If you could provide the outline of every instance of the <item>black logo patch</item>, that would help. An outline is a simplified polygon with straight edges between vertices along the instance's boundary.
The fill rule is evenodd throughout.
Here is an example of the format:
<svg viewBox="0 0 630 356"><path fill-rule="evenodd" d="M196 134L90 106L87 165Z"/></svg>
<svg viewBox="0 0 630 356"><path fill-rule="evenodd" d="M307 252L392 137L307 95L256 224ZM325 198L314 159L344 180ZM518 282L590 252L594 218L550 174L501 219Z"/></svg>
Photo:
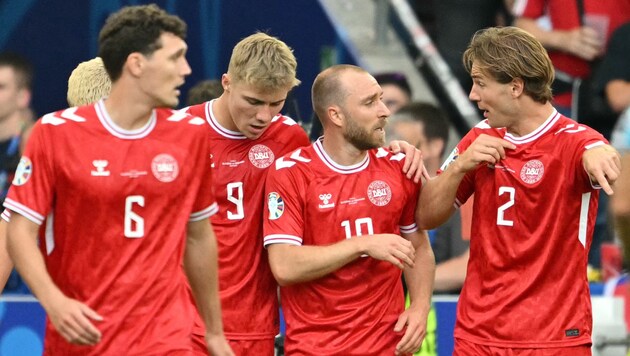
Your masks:
<svg viewBox="0 0 630 356"><path fill-rule="evenodd" d="M576 337L580 335L579 329L567 329L569 330L565 330L565 336L568 337Z"/></svg>

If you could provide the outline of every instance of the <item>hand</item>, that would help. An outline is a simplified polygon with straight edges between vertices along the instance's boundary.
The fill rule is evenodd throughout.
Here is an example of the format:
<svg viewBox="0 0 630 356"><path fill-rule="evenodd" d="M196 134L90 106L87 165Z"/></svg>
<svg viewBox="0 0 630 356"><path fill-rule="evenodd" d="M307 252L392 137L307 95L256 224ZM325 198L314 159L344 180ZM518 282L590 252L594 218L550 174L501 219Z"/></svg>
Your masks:
<svg viewBox="0 0 630 356"><path fill-rule="evenodd" d="M406 325L405 333L396 347L395 354L399 355L415 353L421 347L423 339L426 335L427 319L427 313L423 313L418 308L408 307L399 317L394 329L395 332L401 332Z"/></svg>
<svg viewBox="0 0 630 356"><path fill-rule="evenodd" d="M590 61L594 59L601 54L603 48L603 44L602 40L598 34L597 31L589 27L581 27L570 31L565 32L565 37L563 42L565 51L585 60Z"/></svg>
<svg viewBox="0 0 630 356"><path fill-rule="evenodd" d="M401 269L404 269L405 265L413 268L415 256L415 249L410 241L400 236L393 234L376 234L370 236L358 237L359 241L363 244L364 248L361 249L365 252L364 253L376 259L389 262Z"/></svg>
<svg viewBox="0 0 630 356"><path fill-rule="evenodd" d="M423 164L422 155L421 151L412 145L405 141L399 140L394 140L390 142L388 149L393 153L396 154L401 152L405 154L405 161L403 167L403 171L408 179L412 179L416 184L423 175L427 179L431 179Z"/></svg>
<svg viewBox="0 0 630 356"><path fill-rule="evenodd" d="M217 334L207 333L205 337L209 353L214 356L235 356L235 355L228 343L223 334L219 335Z"/></svg>
<svg viewBox="0 0 630 356"><path fill-rule="evenodd" d="M615 149L608 145L600 145L587 150L583 153L582 160L584 168L593 183L597 183L608 195L612 195L613 193L611 186L618 178L621 172L621 164L620 155Z"/></svg>
<svg viewBox="0 0 630 356"><path fill-rule="evenodd" d="M69 343L81 345L94 345L100 341L102 336L101 332L96 328L90 320L99 321L104 320L98 313L86 305L74 299L61 295L48 304L46 310L48 317L55 328Z"/></svg>
<svg viewBox="0 0 630 356"><path fill-rule="evenodd" d="M484 163L495 164L506 157L506 149L516 149L515 145L506 140L484 134L480 134L473 142L451 165L457 166L462 172L467 172L477 167L479 164Z"/></svg>

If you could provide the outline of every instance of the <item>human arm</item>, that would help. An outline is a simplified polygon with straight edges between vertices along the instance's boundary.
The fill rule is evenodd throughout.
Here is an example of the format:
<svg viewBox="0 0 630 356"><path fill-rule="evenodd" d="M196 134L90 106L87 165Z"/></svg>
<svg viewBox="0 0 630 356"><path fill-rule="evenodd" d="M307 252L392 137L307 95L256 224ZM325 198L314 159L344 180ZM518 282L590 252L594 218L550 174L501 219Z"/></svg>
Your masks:
<svg viewBox="0 0 630 356"><path fill-rule="evenodd" d="M403 272L410 296L410 305L399 317L394 329L394 331L399 332L406 326L407 327L401 340L396 347L396 355L412 353L418 350L426 334L427 318L431 305L431 297L433 290L433 284L435 273L435 261L432 249L426 231L417 231L412 233L404 234L405 238L411 241L415 249L415 258L413 266L406 266Z"/></svg>
<svg viewBox="0 0 630 356"><path fill-rule="evenodd" d="M612 195L613 193L611 186L617 179L621 172L621 165L620 154L610 145L603 144L585 150L582 156L582 164L592 183L598 184L608 195Z"/></svg>
<svg viewBox="0 0 630 356"><path fill-rule="evenodd" d="M7 247L9 254L21 276L41 303L55 329L70 343L85 345L93 345L101 341L101 333L94 325L92 321L99 321L104 320L98 313L83 303L65 296L52 280L46 269L43 257L37 246L37 234L40 226L17 213L12 213L10 222L7 228Z"/></svg>
<svg viewBox="0 0 630 356"><path fill-rule="evenodd" d="M540 41L543 46L549 50L556 50L568 53L588 61L592 60L601 54L604 45L603 40L599 38L597 31L592 28L584 26L575 28L570 30L549 30L543 29L535 19L524 17L517 17L514 21L514 25L523 29L530 33Z"/></svg>
<svg viewBox="0 0 630 356"><path fill-rule="evenodd" d="M206 327L206 341L208 349L212 355L220 356L225 355L234 355L224 335L221 312L218 283L218 259L216 239L211 224L206 218L202 220L189 222L187 228L186 246L184 256L184 268L194 296L198 310Z"/></svg>
<svg viewBox="0 0 630 356"><path fill-rule="evenodd" d="M8 253L7 248L7 222L1 219L0 220L0 292L3 290L13 268L13 263Z"/></svg>
<svg viewBox="0 0 630 356"><path fill-rule="evenodd" d="M269 262L274 276L281 286L314 280L335 271L365 254L377 259L389 262L402 269L406 266L414 266L415 252L411 242L397 235L391 234L376 234L368 236L355 236L327 246L300 246L279 243L268 245Z"/></svg>
<svg viewBox="0 0 630 356"><path fill-rule="evenodd" d="M619 113L626 109L630 107L630 81L619 79L615 79L608 82L605 87L605 91L608 102L611 107L614 111Z"/></svg>
<svg viewBox="0 0 630 356"><path fill-rule="evenodd" d="M506 156L505 149L515 149L514 145L508 141L492 136L480 134L472 143L458 158L450 162L444 172L423 184L418 201L418 207L416 211L416 218L421 229L430 230L444 223L454 212L454 203L459 185L466 173L474 169L480 164L486 163L495 164Z"/></svg>
<svg viewBox="0 0 630 356"><path fill-rule="evenodd" d="M434 286L434 291L437 293L445 291L460 289L464 282L466 276L468 259L469 259L470 251L468 248L464 253L437 264L436 268Z"/></svg>

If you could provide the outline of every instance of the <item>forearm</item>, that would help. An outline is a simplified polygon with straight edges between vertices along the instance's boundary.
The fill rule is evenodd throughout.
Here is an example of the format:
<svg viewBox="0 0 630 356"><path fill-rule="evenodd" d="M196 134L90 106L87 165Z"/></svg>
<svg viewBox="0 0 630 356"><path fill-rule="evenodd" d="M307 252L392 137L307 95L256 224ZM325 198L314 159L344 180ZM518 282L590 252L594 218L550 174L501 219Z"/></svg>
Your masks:
<svg viewBox="0 0 630 356"><path fill-rule="evenodd" d="M10 257L13 261L17 270L34 295L38 298L44 309L48 310L50 305L55 298L63 297L63 293L53 282L46 268L43 257L37 245L37 234L39 226L31 222L19 214L15 213L11 215L11 221L8 225L7 238L7 248Z"/></svg>
<svg viewBox="0 0 630 356"><path fill-rule="evenodd" d="M328 246L297 246L285 244L275 244L268 246L269 260L273 274L278 282L281 286L310 281L324 276L342 267L360 257L362 253L359 239L372 237L353 237Z"/></svg>
<svg viewBox="0 0 630 356"><path fill-rule="evenodd" d="M461 288L464 282L466 276L468 257L469 259L469 251L467 251L461 255L460 255L443 262L436 265L436 269L434 287L434 291L437 292L447 291Z"/></svg>
<svg viewBox="0 0 630 356"><path fill-rule="evenodd" d="M0 222L0 293L4 288L5 286L10 274L13 267L13 263L8 253L7 248L7 224L3 219Z"/></svg>
<svg viewBox="0 0 630 356"><path fill-rule="evenodd" d="M549 50L554 50L567 51L566 46L567 42L565 37L565 31L560 31L546 30L540 27L540 26L535 19L525 18L519 18L515 19L514 26L519 27L528 32L538 39L545 48Z"/></svg>
<svg viewBox="0 0 630 356"><path fill-rule="evenodd" d="M189 223L188 235L184 257L184 269L190 284L197 307L206 327L207 332L212 334L223 335L223 330L218 283L218 265L217 261L218 257L216 240L211 228L210 224L206 219L201 222Z"/></svg>
<svg viewBox="0 0 630 356"><path fill-rule="evenodd" d="M465 173L456 172L454 168L450 167L438 176L427 181L423 186L420 193L418 201L418 206L416 210L416 219L421 229L430 230L444 223L453 213L455 209L454 204L458 187Z"/></svg>
<svg viewBox="0 0 630 356"><path fill-rule="evenodd" d="M407 266L404 270L405 279L409 293L411 303L409 308L414 308L427 315L429 311L432 297L435 273L435 258L428 239L425 232L418 232L413 241L416 248L415 258L413 267Z"/></svg>

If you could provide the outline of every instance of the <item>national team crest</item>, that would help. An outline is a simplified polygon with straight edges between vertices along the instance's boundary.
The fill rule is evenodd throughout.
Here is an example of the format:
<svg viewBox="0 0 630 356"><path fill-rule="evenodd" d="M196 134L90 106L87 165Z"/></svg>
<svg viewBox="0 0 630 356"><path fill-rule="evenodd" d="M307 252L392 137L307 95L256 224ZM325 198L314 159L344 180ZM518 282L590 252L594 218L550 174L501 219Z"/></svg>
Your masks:
<svg viewBox="0 0 630 356"><path fill-rule="evenodd" d="M14 178L12 184L16 186L20 186L26 183L32 175L33 167L32 163L28 157L23 156L20 161L16 170Z"/></svg>
<svg viewBox="0 0 630 356"><path fill-rule="evenodd" d="M275 192L268 193L268 200L269 220L273 220L277 219L281 217L283 213L285 208L283 199L281 198L279 194Z"/></svg>
<svg viewBox="0 0 630 356"><path fill-rule="evenodd" d="M538 160L529 160L522 168L520 173L520 177L525 183L529 184L533 184L539 181L542 177L544 173L544 166L542 162Z"/></svg>
<svg viewBox="0 0 630 356"><path fill-rule="evenodd" d="M371 183L368 187L367 194L369 199L374 205L379 206L384 206L388 204L391 200L392 194L391 190L388 184L384 181L376 180Z"/></svg>
<svg viewBox="0 0 630 356"><path fill-rule="evenodd" d="M168 154L158 154L153 160L151 166L152 172L156 179L162 182L168 183L174 181L178 175L179 171L178 164L175 158Z"/></svg>
<svg viewBox="0 0 630 356"><path fill-rule="evenodd" d="M271 149L266 146L261 144L257 144L252 147L249 152L248 156L251 163L258 168L264 169L270 166L274 161L274 155Z"/></svg>

